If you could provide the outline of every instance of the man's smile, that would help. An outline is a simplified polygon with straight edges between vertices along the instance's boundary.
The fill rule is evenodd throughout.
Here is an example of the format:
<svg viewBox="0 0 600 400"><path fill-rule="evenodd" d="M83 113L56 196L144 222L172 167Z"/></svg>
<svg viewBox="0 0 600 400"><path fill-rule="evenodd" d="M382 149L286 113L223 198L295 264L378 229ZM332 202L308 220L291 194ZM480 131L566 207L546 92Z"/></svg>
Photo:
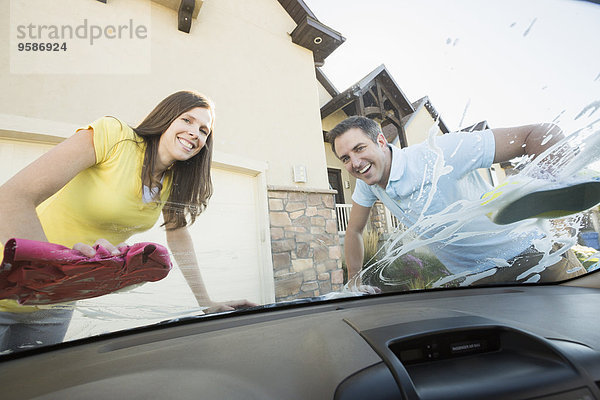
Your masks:
<svg viewBox="0 0 600 400"><path fill-rule="evenodd" d="M372 165L371 163L367 163L369 164L365 165L362 169L358 170L358 173L363 174L367 172L370 168Z"/></svg>

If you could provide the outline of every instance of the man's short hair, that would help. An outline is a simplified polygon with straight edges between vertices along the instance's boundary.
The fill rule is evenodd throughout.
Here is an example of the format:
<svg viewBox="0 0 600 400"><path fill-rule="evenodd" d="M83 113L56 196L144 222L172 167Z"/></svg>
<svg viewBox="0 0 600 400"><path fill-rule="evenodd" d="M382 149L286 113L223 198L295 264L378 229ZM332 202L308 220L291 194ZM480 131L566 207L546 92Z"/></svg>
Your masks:
<svg viewBox="0 0 600 400"><path fill-rule="evenodd" d="M333 152L337 156L335 148L335 139L351 129L357 128L363 131L367 137L377 144L377 137L382 131L379 125L374 121L366 117L360 116L353 116L344 120L338 124L331 130L327 134L328 141L331 145Z"/></svg>

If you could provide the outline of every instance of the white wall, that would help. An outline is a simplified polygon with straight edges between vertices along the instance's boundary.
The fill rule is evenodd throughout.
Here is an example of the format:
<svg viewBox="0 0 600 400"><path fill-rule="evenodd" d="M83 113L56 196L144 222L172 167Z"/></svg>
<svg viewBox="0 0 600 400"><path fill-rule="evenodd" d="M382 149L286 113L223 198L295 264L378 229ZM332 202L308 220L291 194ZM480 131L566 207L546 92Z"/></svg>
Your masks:
<svg viewBox="0 0 600 400"><path fill-rule="evenodd" d="M319 95L311 52L292 43L289 34L295 27L295 23L276 0L206 0L188 35L177 30L177 12L154 2L151 3L151 58L150 73L130 74L11 74L7 57L0 58L0 87L4 90L0 102L0 109L5 116L33 118L80 126L106 114L116 115L135 125L166 95L181 89L195 89L212 97L217 104L217 122L215 136L216 150L268 163L267 183L271 185L296 185L292 179L292 167L300 163L307 167L307 182L303 186L327 189L326 163L323 152L319 106ZM110 2L105 5L90 0L79 4L92 10L96 7L118 7ZM120 8L133 7L149 0L130 0L118 3ZM61 9L59 2L52 2L52 13L69 13L73 11ZM0 14L9 15L10 0L0 3ZM8 24L1 24L0 35L7 37L11 35ZM8 54L9 41L0 41L0 51ZM117 56L107 56L107 63L122 62Z"/></svg>

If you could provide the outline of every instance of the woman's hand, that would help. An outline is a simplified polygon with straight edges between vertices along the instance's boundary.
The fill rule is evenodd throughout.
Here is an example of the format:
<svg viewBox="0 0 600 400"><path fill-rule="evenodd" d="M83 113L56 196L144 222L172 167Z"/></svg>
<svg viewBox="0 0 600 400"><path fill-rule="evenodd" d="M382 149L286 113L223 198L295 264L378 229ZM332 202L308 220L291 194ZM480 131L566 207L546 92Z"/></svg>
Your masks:
<svg viewBox="0 0 600 400"><path fill-rule="evenodd" d="M241 300L235 300L220 302L211 302L208 304L209 308L203 310L205 314L207 314L219 312L230 311L252 307L258 306L259 304L248 301L248 300L243 299Z"/></svg>
<svg viewBox="0 0 600 400"><path fill-rule="evenodd" d="M101 246L108 251L113 255L116 256L122 253L121 248L128 246L126 243L121 243L116 246L111 243L105 239L97 239L93 246L82 243L76 243L73 247L73 249L78 251L85 256L90 258L95 256L96 251L93 247L97 245Z"/></svg>

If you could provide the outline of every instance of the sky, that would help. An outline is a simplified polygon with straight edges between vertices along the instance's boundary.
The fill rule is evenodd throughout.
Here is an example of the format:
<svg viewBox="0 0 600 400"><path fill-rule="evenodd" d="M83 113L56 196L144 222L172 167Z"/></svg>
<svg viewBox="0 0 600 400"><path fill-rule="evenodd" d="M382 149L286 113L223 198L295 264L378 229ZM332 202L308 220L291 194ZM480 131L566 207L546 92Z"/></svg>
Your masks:
<svg viewBox="0 0 600 400"><path fill-rule="evenodd" d="M600 5L577 0L391 0L304 0L320 21L343 35L347 40L326 59L323 70L339 91L343 91L383 63L411 103L427 95L452 131L486 119L492 127L504 127L540 122L554 122L559 124L567 134L600 118Z"/></svg>

